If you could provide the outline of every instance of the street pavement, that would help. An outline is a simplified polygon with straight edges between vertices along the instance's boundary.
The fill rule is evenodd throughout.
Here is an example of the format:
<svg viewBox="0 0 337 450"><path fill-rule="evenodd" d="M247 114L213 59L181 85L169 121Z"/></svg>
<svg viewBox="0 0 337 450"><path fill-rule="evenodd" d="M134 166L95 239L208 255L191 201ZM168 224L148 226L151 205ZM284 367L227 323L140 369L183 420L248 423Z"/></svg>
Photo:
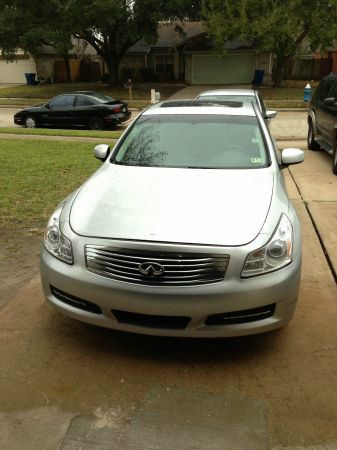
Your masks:
<svg viewBox="0 0 337 450"><path fill-rule="evenodd" d="M42 294L39 277L35 277L0 310L0 375L2 388L0 392L0 449L9 450L105 450L109 449L132 450L242 450L305 450L337 450L336 328L337 296L334 274L337 262L336 245L337 177L331 174L331 158L325 153L305 150L305 162L284 171L289 195L301 218L303 238L303 260L302 279L298 307L294 318L286 328L272 333L242 338L209 340L157 338L119 333L83 324L63 316L46 305ZM302 133L292 139L281 128L273 130L279 137L279 147L305 147ZM296 114L288 119L296 122Z"/></svg>

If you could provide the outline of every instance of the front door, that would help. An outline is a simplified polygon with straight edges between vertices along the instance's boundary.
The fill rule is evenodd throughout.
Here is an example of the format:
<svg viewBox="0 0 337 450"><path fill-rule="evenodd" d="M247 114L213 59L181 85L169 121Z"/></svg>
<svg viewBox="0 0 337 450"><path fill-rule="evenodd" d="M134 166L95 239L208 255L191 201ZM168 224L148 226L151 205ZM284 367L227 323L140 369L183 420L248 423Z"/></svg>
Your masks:
<svg viewBox="0 0 337 450"><path fill-rule="evenodd" d="M70 94L61 95L51 100L47 106L42 118L42 124L53 126L73 126L73 108L75 96Z"/></svg>

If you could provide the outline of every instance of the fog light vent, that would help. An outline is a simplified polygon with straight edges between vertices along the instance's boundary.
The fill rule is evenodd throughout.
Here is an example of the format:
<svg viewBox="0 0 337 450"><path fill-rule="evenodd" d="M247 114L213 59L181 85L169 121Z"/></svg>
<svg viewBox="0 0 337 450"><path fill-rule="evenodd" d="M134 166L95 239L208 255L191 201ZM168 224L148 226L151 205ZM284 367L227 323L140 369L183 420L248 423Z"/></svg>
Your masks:
<svg viewBox="0 0 337 450"><path fill-rule="evenodd" d="M206 325L228 325L246 323L262 320L270 317L274 315L276 304L272 304L270 305L264 306L247 310L236 311L234 312L222 313L209 316L205 322Z"/></svg>
<svg viewBox="0 0 337 450"><path fill-rule="evenodd" d="M50 289L53 295L59 300L73 307L89 312L97 314L102 314L102 312L100 308L95 304L86 300L81 299L72 295L66 293L50 285Z"/></svg>

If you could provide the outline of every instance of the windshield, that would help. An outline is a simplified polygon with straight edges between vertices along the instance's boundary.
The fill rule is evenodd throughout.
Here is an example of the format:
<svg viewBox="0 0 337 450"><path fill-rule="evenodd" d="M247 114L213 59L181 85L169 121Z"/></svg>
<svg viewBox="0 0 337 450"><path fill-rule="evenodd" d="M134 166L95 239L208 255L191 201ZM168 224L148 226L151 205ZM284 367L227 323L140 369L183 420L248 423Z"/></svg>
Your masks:
<svg viewBox="0 0 337 450"><path fill-rule="evenodd" d="M144 115L138 119L119 147L113 161L118 164L137 166L160 167L205 168L253 168L266 167L268 159L264 142L256 117L213 115L156 115L148 116Z"/></svg>

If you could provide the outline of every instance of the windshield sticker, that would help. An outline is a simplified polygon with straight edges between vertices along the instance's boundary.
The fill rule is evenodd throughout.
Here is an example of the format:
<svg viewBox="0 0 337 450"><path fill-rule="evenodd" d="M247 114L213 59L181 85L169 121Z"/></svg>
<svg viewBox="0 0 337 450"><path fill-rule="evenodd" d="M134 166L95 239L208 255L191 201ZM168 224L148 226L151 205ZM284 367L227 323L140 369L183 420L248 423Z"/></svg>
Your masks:
<svg viewBox="0 0 337 450"><path fill-rule="evenodd" d="M260 164L262 163L262 159L258 157L252 157L251 160L252 163L256 164Z"/></svg>
<svg viewBox="0 0 337 450"><path fill-rule="evenodd" d="M259 142L258 139L259 138L254 138L256 137L252 138L252 142L257 144Z"/></svg>

